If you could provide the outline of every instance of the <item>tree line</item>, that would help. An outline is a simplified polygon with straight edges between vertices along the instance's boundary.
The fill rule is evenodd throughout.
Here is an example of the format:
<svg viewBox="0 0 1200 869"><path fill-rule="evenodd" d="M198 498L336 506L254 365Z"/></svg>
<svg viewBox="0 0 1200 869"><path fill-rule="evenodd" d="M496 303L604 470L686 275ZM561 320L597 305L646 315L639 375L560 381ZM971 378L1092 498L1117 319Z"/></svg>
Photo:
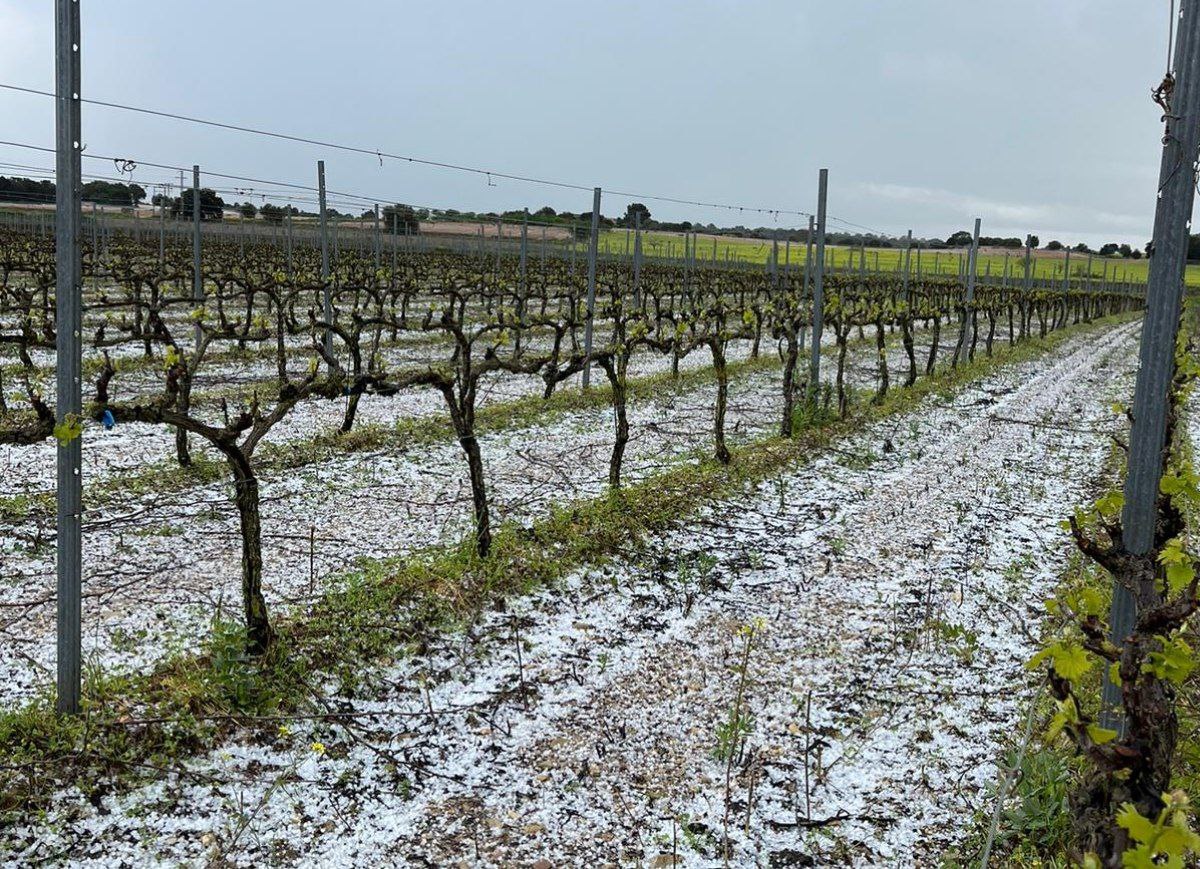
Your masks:
<svg viewBox="0 0 1200 869"><path fill-rule="evenodd" d="M134 207L146 199L146 189L135 183L125 183L98 180L85 183L82 187L82 201L109 205ZM0 176L0 201L24 203L54 203L56 190L54 182L46 180Z"/></svg>

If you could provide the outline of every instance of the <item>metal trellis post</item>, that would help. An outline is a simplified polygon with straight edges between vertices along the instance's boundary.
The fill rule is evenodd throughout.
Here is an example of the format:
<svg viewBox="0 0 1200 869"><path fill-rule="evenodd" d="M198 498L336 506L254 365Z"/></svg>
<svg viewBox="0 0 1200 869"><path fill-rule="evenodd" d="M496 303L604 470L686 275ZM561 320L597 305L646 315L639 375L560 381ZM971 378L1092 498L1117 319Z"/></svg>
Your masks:
<svg viewBox="0 0 1200 869"><path fill-rule="evenodd" d="M1175 87L1172 111L1166 115L1153 236L1153 251L1148 270L1147 303L1139 350L1139 366L1132 409L1132 420L1122 514L1123 545L1131 555L1143 555L1153 547L1169 409L1169 393L1174 372L1174 356L1181 312L1189 228L1195 196L1195 163L1200 141L1200 1L1188 0L1182 4L1174 61ZM1111 640L1120 648L1134 626L1137 607L1132 592L1116 582L1110 614ZM1105 674L1100 725L1121 732L1124 722L1120 709L1121 689L1112 684Z"/></svg>
<svg viewBox="0 0 1200 869"><path fill-rule="evenodd" d="M823 290L825 258L826 205L828 181L828 169L820 169L819 178L816 236L815 271L813 283L812 340L809 371L808 398L810 402L816 402L819 388L821 343L823 328Z"/></svg>
<svg viewBox="0 0 1200 869"><path fill-rule="evenodd" d="M318 186L319 228L321 252L321 278L323 291L322 302L322 315L325 322L332 323L332 303L330 283L330 270L327 222L325 167L323 160L318 160ZM326 353L331 356L333 352L333 335L331 330L326 329L324 336L324 345Z"/></svg>
<svg viewBox="0 0 1200 869"><path fill-rule="evenodd" d="M70 436L82 422L81 367L81 150L80 76L81 38L79 0L57 0L55 36L56 66L56 338L57 372L56 421L67 434L58 433L56 548L57 598L57 708L60 713L77 714L80 708L82 553L81 549L82 435Z"/></svg>
<svg viewBox="0 0 1200 869"><path fill-rule="evenodd" d="M963 317L959 335L958 354L965 352L968 345L968 333L971 327L971 305L973 304L976 284L976 273L977 257L981 224L981 218L975 218L972 241L964 266L966 290L964 300Z"/></svg>
<svg viewBox="0 0 1200 869"><path fill-rule="evenodd" d="M192 212L193 234L193 290L192 297L198 308L204 300L201 261L201 221L202 217L200 189L200 165L194 165L192 191L193 195ZM201 339L201 327L200 320L197 316L194 328L194 347L198 349Z"/></svg>
<svg viewBox="0 0 1200 869"><path fill-rule="evenodd" d="M593 193L593 204L591 218L589 251L588 252L587 298L585 329L585 354L589 357L582 373L582 384L584 389L589 388L591 366L590 355L592 350L596 279L599 224L601 197L601 187L595 187Z"/></svg>
<svg viewBox="0 0 1200 869"><path fill-rule="evenodd" d="M634 212L635 225L633 251L633 296L635 306L640 308L641 304L640 283L642 251L641 222L641 210Z"/></svg>
<svg viewBox="0 0 1200 869"><path fill-rule="evenodd" d="M905 301L906 308L908 308L907 315L911 321L912 314L911 309L912 303L910 289L910 265L912 245L912 230L909 229L906 236L903 263L903 294Z"/></svg>

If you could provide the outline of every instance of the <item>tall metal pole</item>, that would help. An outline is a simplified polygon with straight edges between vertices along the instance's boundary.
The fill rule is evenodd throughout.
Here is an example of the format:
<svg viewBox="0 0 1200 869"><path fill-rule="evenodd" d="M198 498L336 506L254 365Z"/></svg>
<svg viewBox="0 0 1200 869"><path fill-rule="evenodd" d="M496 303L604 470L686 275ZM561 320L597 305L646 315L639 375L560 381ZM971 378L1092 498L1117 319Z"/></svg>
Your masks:
<svg viewBox="0 0 1200 869"><path fill-rule="evenodd" d="M518 307L518 313L519 323L524 327L526 316L526 307L528 295L527 276L528 242L528 208L523 208L520 241L519 269L520 273ZM519 330L516 339L516 348L519 353L522 330Z"/></svg>
<svg viewBox="0 0 1200 869"><path fill-rule="evenodd" d="M1031 242L1032 236L1027 234L1025 250L1025 270L1023 286L1024 293L1028 294L1032 287L1032 280L1033 276L1032 269L1032 247Z"/></svg>
<svg viewBox="0 0 1200 869"><path fill-rule="evenodd" d="M981 224L981 218L976 217L974 224L972 243L966 261L966 299L968 303L973 303L976 285L977 262Z"/></svg>
<svg viewBox="0 0 1200 869"><path fill-rule="evenodd" d="M374 266L377 273L381 265L381 256L382 240L380 232L380 211L378 203L375 203L373 209L373 226L374 248Z"/></svg>
<svg viewBox="0 0 1200 869"><path fill-rule="evenodd" d="M204 299L201 263L201 221L202 217L200 187L200 165L193 165L193 196L192 213L193 235L193 290L192 297L197 307L203 305ZM201 328L200 319L196 318L194 329L194 347L198 348L201 340Z"/></svg>
<svg viewBox="0 0 1200 869"><path fill-rule="evenodd" d="M601 187L595 187L593 193L593 204L591 218L589 252L588 250L587 301L585 329L585 352L589 357L592 350L596 279L599 222L601 198ZM591 363L589 358L582 372L582 385L585 390L589 387Z"/></svg>
<svg viewBox="0 0 1200 869"><path fill-rule="evenodd" d="M635 306L640 308L641 304L640 281L642 253L641 220L641 210L634 213L635 226L633 254L633 294Z"/></svg>
<svg viewBox="0 0 1200 869"><path fill-rule="evenodd" d="M828 180L828 169L820 169L819 178L816 236L815 269L813 284L812 339L810 359L808 390L808 401L816 402L819 387L821 342L823 329L823 288L825 261L825 241L826 207Z"/></svg>
<svg viewBox="0 0 1200 869"><path fill-rule="evenodd" d="M321 249L321 278L323 291L322 302L323 319L328 323L332 323L332 303L330 283L330 273L329 250L327 228L327 218L325 172L324 160L318 160L319 229ZM327 354L332 356L333 350L333 335L331 330L326 329L324 335L324 347Z"/></svg>
<svg viewBox="0 0 1200 869"><path fill-rule="evenodd" d="M963 267L965 274L965 292L963 313L956 355L965 352L967 345L967 334L970 329L971 313L970 309L973 303L975 294L977 257L981 223L981 218L975 218L972 242Z"/></svg>
<svg viewBox="0 0 1200 869"><path fill-rule="evenodd" d="M81 219L81 136L80 87L81 36L79 0L57 0L55 35L56 65L56 337L57 373L56 420L58 426L56 556L57 592L57 708L60 713L75 714L80 710L82 553L81 546L82 437L74 431L82 424L81 349L82 267L80 249Z"/></svg>
<svg viewBox="0 0 1200 869"><path fill-rule="evenodd" d="M912 303L910 289L910 266L912 246L912 229L907 230L903 261L903 293L907 310L906 314L910 321L912 317L911 306Z"/></svg>
<svg viewBox="0 0 1200 869"><path fill-rule="evenodd" d="M1150 552L1154 544L1159 489L1163 464L1176 339L1180 321L1189 228L1195 196L1195 164L1200 141L1200 1L1186 0L1182 4L1174 61L1175 85L1171 109L1166 115L1153 233L1153 253L1148 266L1147 306L1140 340L1138 373L1134 395L1122 518L1122 541L1129 554L1136 556ZM1120 647L1133 628L1137 607L1134 595L1123 585L1115 582L1110 616L1111 640ZM1105 673L1101 725L1122 732L1124 721L1120 711L1121 689L1112 684Z"/></svg>
<svg viewBox="0 0 1200 869"><path fill-rule="evenodd" d="M164 264L165 258L165 213L166 185L161 188L159 207L159 259L160 273Z"/></svg>
<svg viewBox="0 0 1200 869"><path fill-rule="evenodd" d="M527 260L528 240L528 208L524 208L522 215L519 264L520 278L520 287L523 299L526 294Z"/></svg>

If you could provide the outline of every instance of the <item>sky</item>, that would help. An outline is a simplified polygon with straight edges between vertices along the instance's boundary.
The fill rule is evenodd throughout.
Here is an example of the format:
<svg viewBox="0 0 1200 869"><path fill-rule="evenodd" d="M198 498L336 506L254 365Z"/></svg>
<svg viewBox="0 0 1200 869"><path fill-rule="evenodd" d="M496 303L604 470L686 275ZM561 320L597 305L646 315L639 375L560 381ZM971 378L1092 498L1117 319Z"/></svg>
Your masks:
<svg viewBox="0 0 1200 869"><path fill-rule="evenodd" d="M790 0L608 0L600 3L460 0L392 2L293 0L81 0L83 96L421 158L579 185L583 190L498 179L89 106L83 107L84 152L138 160L131 178L146 187L179 174L140 165L149 162L314 186L317 159L325 159L329 189L387 202L485 212L527 207L589 212L592 186L636 193L656 218L725 225L798 227L806 217L674 204L649 195L783 211L815 212L818 170L829 168L829 229L944 237L981 217L983 234L1142 246L1150 236L1162 133L1159 108L1149 98L1166 67L1169 0L905 0ZM0 83L53 91L53 4L47 0L0 0ZM53 100L0 89L0 139L42 146L53 145ZM53 167L53 154L0 145L0 174L26 175L12 166ZM269 185L206 178L205 185L253 190L256 202ZM635 198L607 194L600 211L615 217ZM112 161L85 159L84 172L117 177Z"/></svg>

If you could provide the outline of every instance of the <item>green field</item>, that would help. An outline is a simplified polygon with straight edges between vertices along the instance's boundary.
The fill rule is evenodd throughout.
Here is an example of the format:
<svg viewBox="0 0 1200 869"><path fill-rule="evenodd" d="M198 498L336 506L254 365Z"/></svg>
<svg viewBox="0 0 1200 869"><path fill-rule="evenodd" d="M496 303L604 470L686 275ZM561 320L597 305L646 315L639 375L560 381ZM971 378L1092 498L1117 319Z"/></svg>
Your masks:
<svg viewBox="0 0 1200 869"><path fill-rule="evenodd" d="M728 258L746 262L767 263L772 247L770 241L705 235L698 236L697 259L710 262L714 254L714 240L717 261L723 262ZM1091 272L1098 280L1106 274L1110 280L1146 281L1148 260L1109 258L1092 255ZM644 232L643 249L646 257L682 256L684 241L681 233ZM933 251L923 250L920 254L921 273L957 274L961 249ZM1034 251L1034 276L1041 278L1061 277L1067 260L1062 252ZM903 260L903 251L898 248L866 248L867 268L878 270L896 270ZM991 249L980 253L978 260L978 274L1003 275L1005 267L1006 254ZM858 248L827 246L827 254L836 268L859 267L861 253ZM605 230L600 237L601 250L611 255L625 254L627 233L624 229ZM1088 255L1072 253L1068 262L1072 277L1084 277L1088 270ZM1023 275L1024 253L1022 249L1008 253L1008 267L1012 275ZM805 257L804 245L792 244L786 258L793 264L803 264ZM1200 264L1188 264L1186 275L1187 285L1200 286ZM911 262L912 271L917 271L917 254L914 249ZM785 244L779 244L780 263L785 261ZM632 233L628 232L629 248L632 249Z"/></svg>
<svg viewBox="0 0 1200 869"><path fill-rule="evenodd" d="M773 245L767 240L701 234L697 238L697 259L702 262L715 259L766 264ZM1092 255L1090 272L1097 281L1106 275L1110 281L1132 280L1136 283L1145 283L1149 261ZM676 232L648 231L643 233L643 250L647 257L682 257L685 236ZM959 258L965 254L964 249L944 249L939 251L921 250L919 263L921 273L951 275L959 273ZM1062 251L1054 252L1039 250L1034 252L1034 275L1038 278L1061 278L1067 259ZM866 252L867 268L878 271L897 271L904 260L901 248L868 248ZM622 255L632 250L633 231L622 229L602 230L600 237L600 251L606 255ZM862 254L858 247L828 245L827 262L837 269L858 268ZM1006 265L1006 253L995 248L981 250L978 260L978 274L1003 276ZM780 241L779 248L780 263L803 264L806 249L799 243L792 244L790 250ZM1072 253L1068 261L1072 278L1082 278L1088 273L1088 254ZM0 211L44 218L50 214L50 209L35 209L7 203L0 205ZM1008 267L1012 275L1023 276L1024 250L1018 249L1007 253ZM1200 263L1188 263L1186 270L1186 284L1200 288ZM335 222L340 229L369 228L367 222L341 219ZM109 221L133 224L126 215L117 213L106 216ZM315 218L297 218L296 225L313 225ZM918 254L914 249L911 262L913 273L918 269ZM266 225L259 221L245 221L249 227ZM240 227L243 222L230 218L230 225Z"/></svg>

